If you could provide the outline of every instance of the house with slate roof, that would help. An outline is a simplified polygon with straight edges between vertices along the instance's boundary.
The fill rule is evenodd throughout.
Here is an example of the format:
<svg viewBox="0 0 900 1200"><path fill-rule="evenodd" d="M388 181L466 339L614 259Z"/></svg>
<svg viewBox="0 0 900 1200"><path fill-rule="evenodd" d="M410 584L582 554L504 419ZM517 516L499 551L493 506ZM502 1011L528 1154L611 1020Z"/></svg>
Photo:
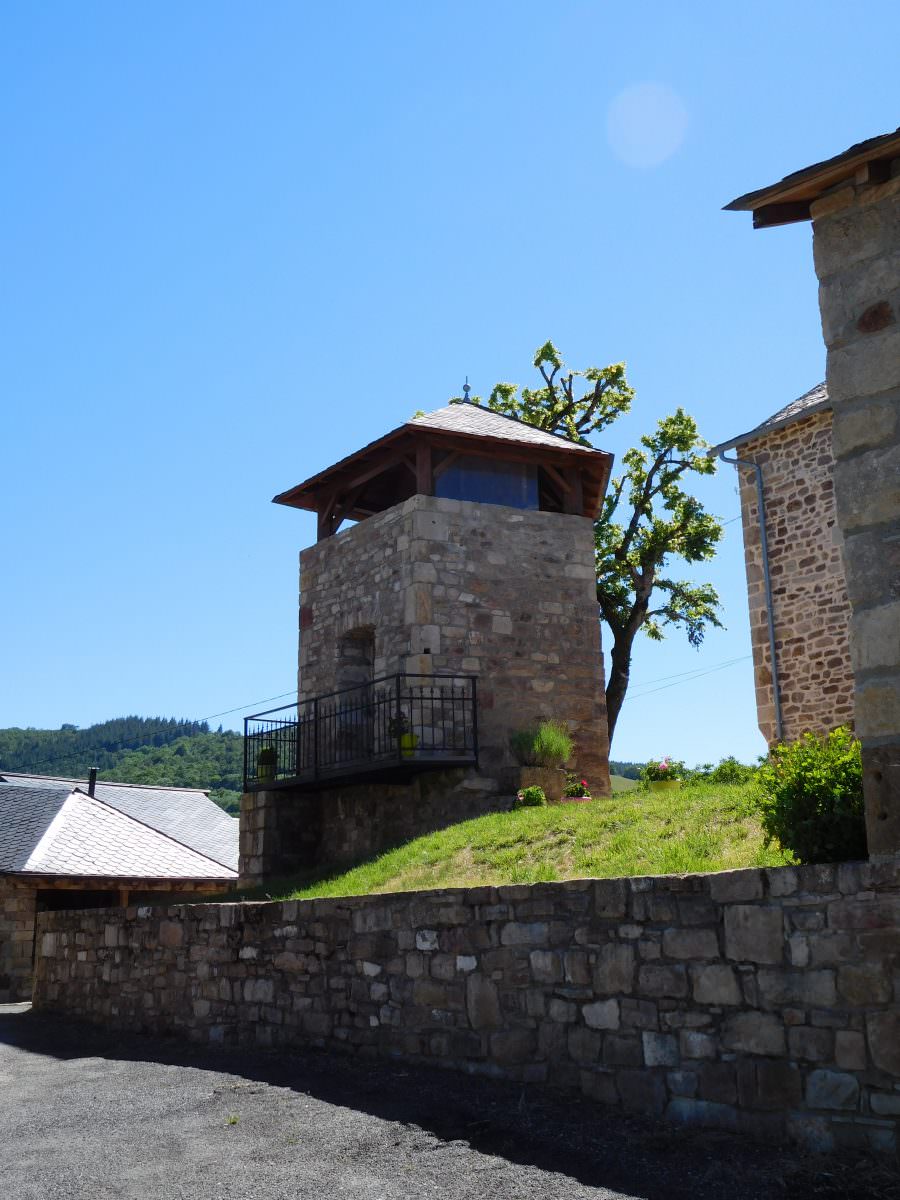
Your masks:
<svg viewBox="0 0 900 1200"><path fill-rule="evenodd" d="M853 724L853 673L849 645L850 610L835 503L831 405L826 384L822 382L749 431L716 446L712 452L737 465L739 483L759 727L768 743L794 740L807 730L823 734L841 724Z"/></svg>
<svg viewBox="0 0 900 1200"><path fill-rule="evenodd" d="M0 1002L30 998L36 919L40 911L114 906L220 893L235 885L237 877L238 823L200 790L103 783L90 786L75 780L9 773L0 774Z"/></svg>

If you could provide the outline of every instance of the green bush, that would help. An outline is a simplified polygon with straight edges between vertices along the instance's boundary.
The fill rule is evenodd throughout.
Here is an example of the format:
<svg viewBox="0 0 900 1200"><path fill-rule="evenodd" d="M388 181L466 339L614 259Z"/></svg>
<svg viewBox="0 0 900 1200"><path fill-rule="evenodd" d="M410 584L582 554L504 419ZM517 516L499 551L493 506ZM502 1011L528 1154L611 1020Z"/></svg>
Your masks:
<svg viewBox="0 0 900 1200"><path fill-rule="evenodd" d="M756 775L758 768L754 766L743 764L732 755L721 759L716 767L711 763L702 764L693 771L688 773L688 779L692 782L706 782L714 784L733 784L740 785L750 782Z"/></svg>
<svg viewBox="0 0 900 1200"><path fill-rule="evenodd" d="M540 806L546 804L546 796L543 788L537 785L533 785L518 791L513 808L519 808L533 806Z"/></svg>
<svg viewBox="0 0 900 1200"><path fill-rule="evenodd" d="M768 842L776 841L803 863L818 863L865 858L867 853L864 815L860 743L847 727L839 727L823 738L808 732L793 744L774 747L768 761L760 767L757 776L760 790L763 828Z"/></svg>
<svg viewBox="0 0 900 1200"><path fill-rule="evenodd" d="M571 757L575 745L565 725L555 721L544 721L535 729L517 731L511 735L510 742L514 755L522 765L556 767L560 766Z"/></svg>

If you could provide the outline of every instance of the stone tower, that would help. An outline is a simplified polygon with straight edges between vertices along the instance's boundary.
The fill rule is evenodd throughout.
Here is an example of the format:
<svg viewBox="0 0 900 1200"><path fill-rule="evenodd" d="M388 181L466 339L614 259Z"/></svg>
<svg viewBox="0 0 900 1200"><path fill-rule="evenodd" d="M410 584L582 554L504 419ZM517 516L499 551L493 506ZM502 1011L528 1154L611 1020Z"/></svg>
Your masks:
<svg viewBox="0 0 900 1200"><path fill-rule="evenodd" d="M509 744L511 733L551 717L568 725L576 745L574 763L598 795L609 792L608 745L592 525L610 476L611 456L467 402L418 417L276 498L276 502L318 513L318 542L300 555L299 709L287 767L281 751L273 777L259 778L243 800L242 875L256 879L306 860L350 861L476 812L507 806L519 777ZM303 808L305 852L283 857L298 808ZM270 736L261 726L249 756L252 776L255 754ZM264 827L280 829L263 851ZM339 532L344 519L357 523Z"/></svg>

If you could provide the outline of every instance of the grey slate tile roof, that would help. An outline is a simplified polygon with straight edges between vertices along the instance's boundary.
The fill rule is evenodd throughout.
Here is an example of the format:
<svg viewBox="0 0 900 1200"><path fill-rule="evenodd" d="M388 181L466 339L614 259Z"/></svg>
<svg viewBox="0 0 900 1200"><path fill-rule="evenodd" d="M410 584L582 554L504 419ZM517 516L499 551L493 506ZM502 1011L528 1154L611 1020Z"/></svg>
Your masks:
<svg viewBox="0 0 900 1200"><path fill-rule="evenodd" d="M69 794L23 866L21 871L48 874L159 879L185 879L222 878L231 874L220 865L155 830L123 814L109 805L76 790Z"/></svg>
<svg viewBox="0 0 900 1200"><path fill-rule="evenodd" d="M236 878L236 872L124 813L107 803L58 781L52 786L0 782L0 872L5 872L158 879L215 879Z"/></svg>
<svg viewBox="0 0 900 1200"><path fill-rule="evenodd" d="M529 445L542 445L594 454L599 452L591 447L581 445L564 436L549 433L510 416L506 416L471 402L464 402L457 404L451 404L434 411L412 419L410 425L470 435L477 435Z"/></svg>
<svg viewBox="0 0 900 1200"><path fill-rule="evenodd" d="M830 402L826 382L818 384L806 393L789 403L751 430L714 447L708 452L711 456L764 436L788 425L795 421L812 415L816 412L829 408Z"/></svg>
<svg viewBox="0 0 900 1200"><path fill-rule="evenodd" d="M51 786L43 787L13 784L0 784L0 872L12 872L22 870L31 852L66 801L71 789L65 786Z"/></svg>
<svg viewBox="0 0 900 1200"><path fill-rule="evenodd" d="M98 781L95 790L96 798L116 809L231 870L238 870L238 821L226 813L201 790L128 785ZM86 781L66 779L50 779L45 777L5 772L0 777L21 786L44 788L49 787L65 787L71 792L77 785L86 791Z"/></svg>

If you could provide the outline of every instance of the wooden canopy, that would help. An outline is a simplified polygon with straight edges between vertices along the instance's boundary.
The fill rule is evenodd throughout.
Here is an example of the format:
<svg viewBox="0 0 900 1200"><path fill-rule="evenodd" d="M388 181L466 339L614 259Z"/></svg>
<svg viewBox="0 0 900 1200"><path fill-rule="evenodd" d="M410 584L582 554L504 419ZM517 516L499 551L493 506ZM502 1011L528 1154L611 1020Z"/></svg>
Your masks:
<svg viewBox="0 0 900 1200"><path fill-rule="evenodd" d="M345 519L362 520L416 494L434 495L436 481L453 464L473 456L501 462L533 464L537 469L539 507L543 510L584 515L593 519L598 513L610 475L613 455L572 441L467 402L415 418L353 454L274 498L274 502L318 513L318 540L333 535Z"/></svg>
<svg viewBox="0 0 900 1200"><path fill-rule="evenodd" d="M725 211L752 211L754 229L796 222L810 219L812 202L841 183L850 182L860 185L885 183L891 177L891 160L900 156L900 128L893 132L869 139L853 146L838 156L790 174L780 182L739 197L725 206Z"/></svg>

